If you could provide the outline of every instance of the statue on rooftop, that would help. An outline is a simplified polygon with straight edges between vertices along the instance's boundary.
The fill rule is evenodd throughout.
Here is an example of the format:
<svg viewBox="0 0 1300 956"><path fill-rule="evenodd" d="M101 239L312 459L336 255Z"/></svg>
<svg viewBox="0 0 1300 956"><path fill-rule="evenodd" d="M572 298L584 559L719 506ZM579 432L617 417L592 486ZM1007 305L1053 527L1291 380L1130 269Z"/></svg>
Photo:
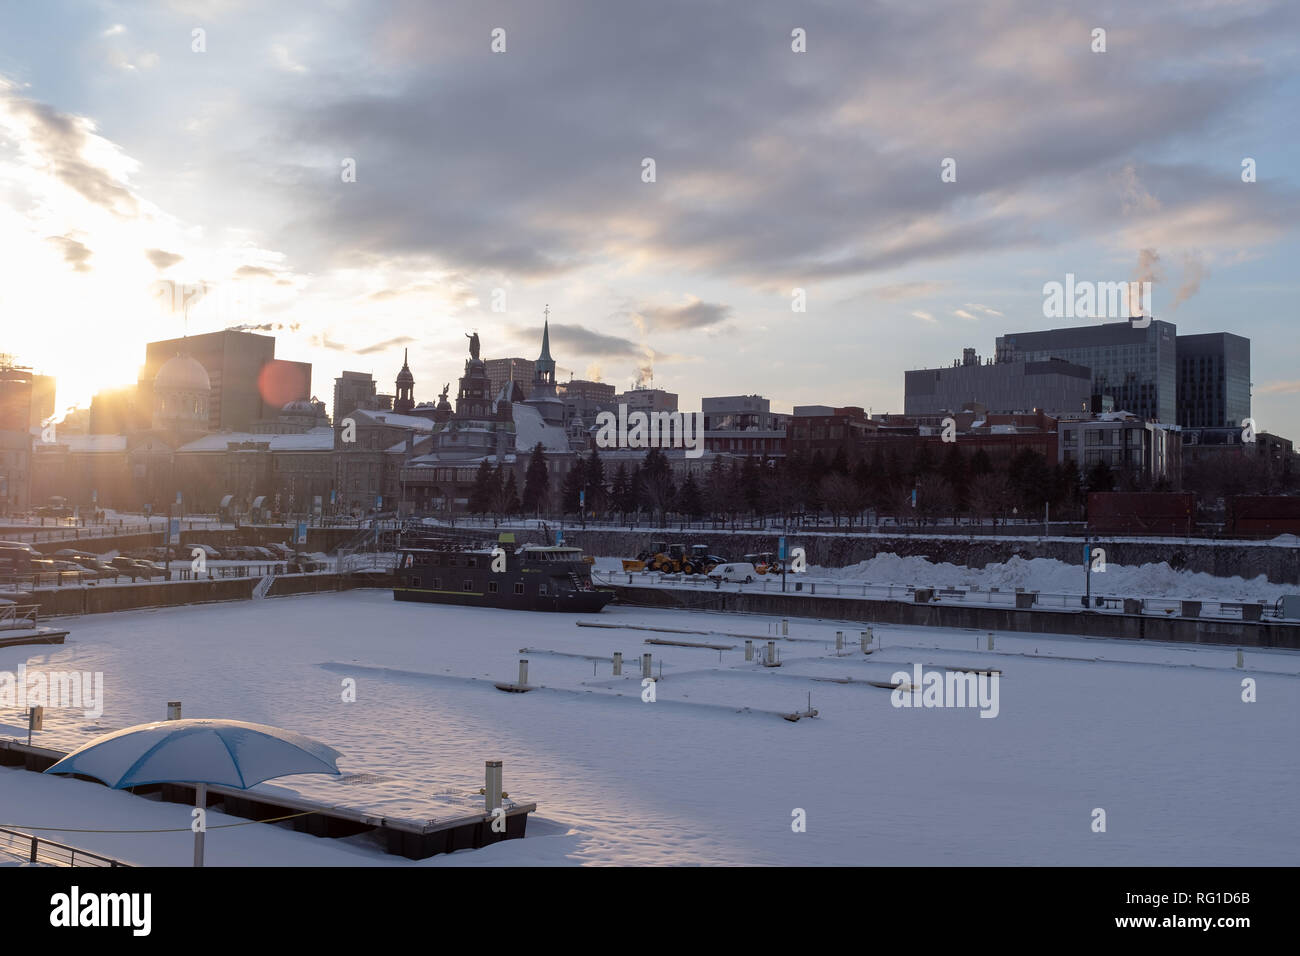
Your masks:
<svg viewBox="0 0 1300 956"><path fill-rule="evenodd" d="M480 344L478 335L476 332L472 334L466 334L470 340L469 349L472 360L478 360L480 355Z"/></svg>

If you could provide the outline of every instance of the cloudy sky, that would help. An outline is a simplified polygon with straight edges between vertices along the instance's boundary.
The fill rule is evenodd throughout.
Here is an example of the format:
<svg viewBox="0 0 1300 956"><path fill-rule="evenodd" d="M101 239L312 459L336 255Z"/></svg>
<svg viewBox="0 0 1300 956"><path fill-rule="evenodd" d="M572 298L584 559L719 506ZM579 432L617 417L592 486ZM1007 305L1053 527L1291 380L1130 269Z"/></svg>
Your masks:
<svg viewBox="0 0 1300 956"><path fill-rule="evenodd" d="M489 2L50 2L0 7L0 350L59 378L59 405L85 404L97 388L134 380L147 340L248 324L274 332L279 357L314 362L314 391L328 402L341 369L372 371L388 389L408 346L420 400L461 374L467 330L479 331L484 357L535 356L546 304L561 377L597 377L622 387L649 376L697 409L700 396L760 392L779 410L813 402L901 412L904 369L948 364L968 345L989 356L996 335L1085 321L1043 318L1043 284L1072 274L1096 281L1154 279L1154 313L1185 332L1230 331L1251 337L1257 427L1300 439L1300 349L1297 345L1300 4L1289 2L893 2ZM159 295L159 281L206 288L207 294ZM792 290L805 290L806 312L792 311ZM1245 158L1254 159L1257 182L1241 181ZM794 29L806 32L806 53L792 50ZM1093 52L1095 28L1105 29L1105 52ZM946 158L955 161L955 182L940 177Z"/></svg>

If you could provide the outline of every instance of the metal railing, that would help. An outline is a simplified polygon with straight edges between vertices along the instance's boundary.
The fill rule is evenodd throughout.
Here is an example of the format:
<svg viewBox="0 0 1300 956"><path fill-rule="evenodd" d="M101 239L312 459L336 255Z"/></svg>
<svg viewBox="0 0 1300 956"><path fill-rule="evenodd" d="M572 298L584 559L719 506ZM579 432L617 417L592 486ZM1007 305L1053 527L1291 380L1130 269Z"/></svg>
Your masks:
<svg viewBox="0 0 1300 956"><path fill-rule="evenodd" d="M39 605L0 605L0 629L28 629L37 627L39 622Z"/></svg>
<svg viewBox="0 0 1300 956"><path fill-rule="evenodd" d="M0 848L33 863L64 867L130 867L133 865L123 861L19 831L0 828Z"/></svg>

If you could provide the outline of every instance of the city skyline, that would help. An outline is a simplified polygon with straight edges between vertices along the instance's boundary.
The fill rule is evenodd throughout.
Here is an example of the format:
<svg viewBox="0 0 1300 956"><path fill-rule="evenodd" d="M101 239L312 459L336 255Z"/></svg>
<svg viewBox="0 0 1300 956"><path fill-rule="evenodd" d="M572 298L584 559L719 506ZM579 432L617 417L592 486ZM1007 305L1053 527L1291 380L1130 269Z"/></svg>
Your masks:
<svg viewBox="0 0 1300 956"><path fill-rule="evenodd" d="M0 41L0 237L12 268L0 292L10 354L59 380L59 413L105 387L134 383L147 342L246 324L279 339L278 354L314 365L313 392L329 403L331 381L346 369L370 373L388 391L407 348L420 399L459 375L465 329L481 333L485 358L534 357L547 304L560 378L599 378L622 389L646 373L692 408L706 395L763 394L781 411L806 403L902 412L904 370L945 366L967 346L991 355L996 336L1066 325L1043 315L1043 285L1072 275L1098 282L1153 280L1155 317L1177 324L1179 335L1227 331L1256 342L1251 409L1260 430L1295 435L1294 259L1297 144L1286 122L1292 53L1280 45L1297 14L1281 4L1126 7L1018 4L924 19L893 3L861 13L758 5L724 13L684 6L603 16L579 3L553 18L513 3L430 13L412 4L350 4L305 26L292 6L250 16L239 4L171 3L144 16L126 4L103 3L71 23L61 3L7 14L23 23ZM157 283L209 283L187 319L164 308ZM620 58L621 43L634 34L642 58ZM898 70L925 50L931 72ZM1243 158L1257 163L1257 182L1242 182ZM506 29L505 52L491 52L494 28ZM807 312L791 311L793 289L805 291ZM793 29L806 30L806 53L792 50ZM955 183L940 179L944 159L955 158ZM1097 26L1107 29L1105 53L1092 51ZM643 182L644 158L656 159L655 182ZM339 169L351 158L357 181L345 183ZM942 55L961 49L960 76Z"/></svg>

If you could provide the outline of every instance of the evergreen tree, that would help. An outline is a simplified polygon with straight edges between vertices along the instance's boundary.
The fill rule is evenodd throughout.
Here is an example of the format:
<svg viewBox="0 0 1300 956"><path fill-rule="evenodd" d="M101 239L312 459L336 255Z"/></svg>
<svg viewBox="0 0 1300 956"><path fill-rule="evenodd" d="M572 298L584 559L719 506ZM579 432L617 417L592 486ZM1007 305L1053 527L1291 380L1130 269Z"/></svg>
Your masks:
<svg viewBox="0 0 1300 956"><path fill-rule="evenodd" d="M566 514L580 512L580 492L584 490L586 464L582 457L575 457L571 467L565 477L561 493L561 510Z"/></svg>
<svg viewBox="0 0 1300 956"><path fill-rule="evenodd" d="M497 486L494 469L486 458L479 465L469 498L468 507L472 514L485 514L491 510L494 499L494 492Z"/></svg>
<svg viewBox="0 0 1300 956"><path fill-rule="evenodd" d="M1042 511L1044 502L1051 499L1051 473L1044 456L1030 448L1023 448L1012 458L1008 470L1008 480L1017 503L1026 517L1034 516Z"/></svg>
<svg viewBox="0 0 1300 956"><path fill-rule="evenodd" d="M596 448L593 447L585 465L586 501L586 509L589 513L598 514L603 513L608 506L608 494L604 466Z"/></svg>
<svg viewBox="0 0 1300 956"><path fill-rule="evenodd" d="M1109 464L1103 459L1099 459L1092 469L1087 474L1086 487L1088 492L1109 492L1115 489L1115 477Z"/></svg>
<svg viewBox="0 0 1300 956"><path fill-rule="evenodd" d="M951 506L958 511L966 511L968 496L966 468L966 460L956 443L951 443L940 466L939 473L946 483L951 497Z"/></svg>
<svg viewBox="0 0 1300 956"><path fill-rule="evenodd" d="M697 518L703 513L703 507L700 490L697 484L693 473L688 473L677 495L676 510L690 518Z"/></svg>
<svg viewBox="0 0 1300 956"><path fill-rule="evenodd" d="M536 514L547 507L549 495L549 473L542 444L539 440L532 450L529 464L526 472L522 506L525 512Z"/></svg>
<svg viewBox="0 0 1300 956"><path fill-rule="evenodd" d="M720 456L715 457L709 469L702 497L705 509L714 520L726 514L728 503L726 491L727 471Z"/></svg>
<svg viewBox="0 0 1300 956"><path fill-rule="evenodd" d="M987 474L991 474L994 469L989 456L984 448L978 448L972 457L969 466L969 473L972 478Z"/></svg>
<svg viewBox="0 0 1300 956"><path fill-rule="evenodd" d="M751 513L756 514L760 512L762 505L762 487L763 469L758 459L754 457L745 458L739 474L739 489L747 510Z"/></svg>
<svg viewBox="0 0 1300 956"><path fill-rule="evenodd" d="M625 464L620 462L614 474L611 487L611 502L613 509L617 511L622 518L635 509L635 503L631 491L630 479Z"/></svg>
<svg viewBox="0 0 1300 956"><path fill-rule="evenodd" d="M506 481L502 489L502 493L500 513L507 515L511 515L519 513L521 506L514 470L510 469L507 473Z"/></svg>

